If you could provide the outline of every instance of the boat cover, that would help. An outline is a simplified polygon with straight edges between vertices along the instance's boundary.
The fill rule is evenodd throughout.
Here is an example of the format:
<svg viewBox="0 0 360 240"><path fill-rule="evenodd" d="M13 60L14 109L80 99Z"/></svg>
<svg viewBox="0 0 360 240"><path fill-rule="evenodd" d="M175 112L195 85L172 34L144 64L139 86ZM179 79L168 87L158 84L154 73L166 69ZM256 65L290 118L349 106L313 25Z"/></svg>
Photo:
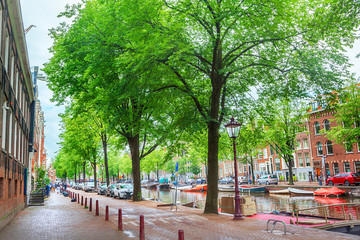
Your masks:
<svg viewBox="0 0 360 240"><path fill-rule="evenodd" d="M323 188L317 189L314 193L314 195L321 196L328 196L333 195L337 196L345 193L345 191L340 189L336 187L331 187L333 188Z"/></svg>

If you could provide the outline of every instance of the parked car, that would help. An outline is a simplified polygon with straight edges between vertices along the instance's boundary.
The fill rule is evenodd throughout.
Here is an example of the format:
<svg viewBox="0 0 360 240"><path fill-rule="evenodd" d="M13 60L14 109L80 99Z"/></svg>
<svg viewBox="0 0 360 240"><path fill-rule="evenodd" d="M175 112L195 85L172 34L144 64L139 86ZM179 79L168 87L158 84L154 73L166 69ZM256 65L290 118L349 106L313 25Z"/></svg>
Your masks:
<svg viewBox="0 0 360 240"><path fill-rule="evenodd" d="M115 188L117 184L115 183L111 183L107 188L105 194L107 196L113 197L114 191Z"/></svg>
<svg viewBox="0 0 360 240"><path fill-rule="evenodd" d="M120 199L130 199L132 197L133 193L133 186L130 184L117 184L114 190L114 195L113 193L114 198L118 197Z"/></svg>
<svg viewBox="0 0 360 240"><path fill-rule="evenodd" d="M95 187L95 183L93 182L86 182L84 185L84 189L82 189L86 192L94 191Z"/></svg>
<svg viewBox="0 0 360 240"><path fill-rule="evenodd" d="M206 184L206 179L197 179L195 183L198 184Z"/></svg>
<svg viewBox="0 0 360 240"><path fill-rule="evenodd" d="M344 173L339 173L337 174L333 177L328 178L326 182L328 186L329 185L332 186L338 184L343 184L347 186L351 186L349 185L354 184L357 186L359 186L360 182L360 176L358 173L354 172L342 172Z"/></svg>
<svg viewBox="0 0 360 240"><path fill-rule="evenodd" d="M260 185L263 184L270 185L268 184L273 184L277 185L278 184L278 180L277 175L264 175L257 179L257 183Z"/></svg>
<svg viewBox="0 0 360 240"><path fill-rule="evenodd" d="M248 178L245 176L240 176L239 175L238 180L239 185L244 184L248 184Z"/></svg>
<svg viewBox="0 0 360 240"><path fill-rule="evenodd" d="M97 192L99 196L100 195L105 195L105 193L107 189L107 185L105 184L101 184L98 188Z"/></svg>
<svg viewBox="0 0 360 240"><path fill-rule="evenodd" d="M84 184L82 183L81 182L78 186L78 190L83 190L84 188Z"/></svg>
<svg viewBox="0 0 360 240"><path fill-rule="evenodd" d="M72 187L77 190L79 189L79 183L77 183Z"/></svg>
<svg viewBox="0 0 360 240"><path fill-rule="evenodd" d="M227 184L234 183L234 180L232 178L228 177L221 179L219 181L220 184Z"/></svg>

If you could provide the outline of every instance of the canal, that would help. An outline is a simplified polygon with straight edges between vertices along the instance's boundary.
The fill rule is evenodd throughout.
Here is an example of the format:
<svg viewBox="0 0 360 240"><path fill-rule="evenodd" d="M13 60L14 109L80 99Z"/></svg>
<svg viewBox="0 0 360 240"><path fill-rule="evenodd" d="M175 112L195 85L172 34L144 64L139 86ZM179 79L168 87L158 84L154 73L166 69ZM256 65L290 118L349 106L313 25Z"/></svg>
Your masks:
<svg viewBox="0 0 360 240"><path fill-rule="evenodd" d="M251 193L252 198L256 203L256 209L258 213L263 212L282 211L291 212L296 209L302 209L327 205L345 203L355 203L360 204L360 198L347 197L331 198L327 197L309 196L303 197L299 196L293 197L289 195L271 195L267 193ZM154 199L154 198L164 203L173 203L175 200L175 190L172 189L167 191L148 190L143 188L142 191L143 198ZM177 201L183 204L196 201L199 207L200 208L204 208L206 197L206 192L182 192L178 191L177 196L178 200ZM331 216L338 216L342 214L342 207L337 206L335 207L330 207L328 211ZM322 215L322 210L318 209L305 212L308 214L317 215ZM234 196L234 193L228 192L219 192L219 199L224 196ZM248 196L249 194L240 193L241 197L243 195ZM354 212L352 216L356 216L356 212Z"/></svg>

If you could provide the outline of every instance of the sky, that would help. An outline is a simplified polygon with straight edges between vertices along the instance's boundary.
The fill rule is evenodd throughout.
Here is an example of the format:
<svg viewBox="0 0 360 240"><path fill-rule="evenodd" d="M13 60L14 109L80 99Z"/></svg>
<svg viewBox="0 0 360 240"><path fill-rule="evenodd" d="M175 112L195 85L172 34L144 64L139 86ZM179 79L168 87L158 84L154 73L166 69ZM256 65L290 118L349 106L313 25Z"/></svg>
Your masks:
<svg viewBox="0 0 360 240"><path fill-rule="evenodd" d="M51 56L48 50L52 44L52 40L48 35L48 29L58 26L60 22L67 20L64 18L57 18L57 15L64 10L66 4L73 4L81 2L81 0L20 0L23 19L25 29L31 25L35 25L37 27L31 29L26 35L27 46L30 64L30 66L39 66L41 69ZM51 102L52 92L49 90L44 82L38 81L39 91L39 99L45 115L45 147L47 150L47 158L49 160L55 156L58 149L57 143L59 142L59 125L60 119L57 115L65 110L63 106L56 106L56 104ZM357 41L354 45L353 49L349 49L347 54L350 58L350 62L355 65L350 70L357 73L357 77L360 77L360 60L355 57L360 51L360 41Z"/></svg>
<svg viewBox="0 0 360 240"><path fill-rule="evenodd" d="M80 2L80 0L20 0L23 19L25 29L31 25L35 25L37 27L32 28L26 35L27 46L30 64L31 67L36 66L42 68L44 63L48 62L51 55L48 50L52 45L52 40L48 35L48 29L58 26L60 22L66 21L66 18L57 18L57 15L64 10L66 4L72 4ZM47 87L45 82L38 81L39 92L38 97L45 116L45 147L47 151L47 156L48 162L55 156L58 149L57 143L59 142L59 126L60 118L58 114L64 111L64 107L58 106L54 103L50 102L53 93Z"/></svg>

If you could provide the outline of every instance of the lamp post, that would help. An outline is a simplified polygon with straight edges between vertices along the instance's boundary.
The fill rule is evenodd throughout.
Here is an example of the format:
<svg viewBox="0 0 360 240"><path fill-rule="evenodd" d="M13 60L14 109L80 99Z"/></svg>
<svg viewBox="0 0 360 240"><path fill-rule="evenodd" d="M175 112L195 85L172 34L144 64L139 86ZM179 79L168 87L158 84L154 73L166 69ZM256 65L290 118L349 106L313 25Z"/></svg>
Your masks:
<svg viewBox="0 0 360 240"><path fill-rule="evenodd" d="M241 124L236 122L232 116L230 123L226 124L225 127L227 131L228 135L233 141L234 160L235 180L235 209L234 220L242 220L243 218L241 211L241 206L238 181L238 169L236 157L236 150L235 139L239 136L239 132Z"/></svg>

